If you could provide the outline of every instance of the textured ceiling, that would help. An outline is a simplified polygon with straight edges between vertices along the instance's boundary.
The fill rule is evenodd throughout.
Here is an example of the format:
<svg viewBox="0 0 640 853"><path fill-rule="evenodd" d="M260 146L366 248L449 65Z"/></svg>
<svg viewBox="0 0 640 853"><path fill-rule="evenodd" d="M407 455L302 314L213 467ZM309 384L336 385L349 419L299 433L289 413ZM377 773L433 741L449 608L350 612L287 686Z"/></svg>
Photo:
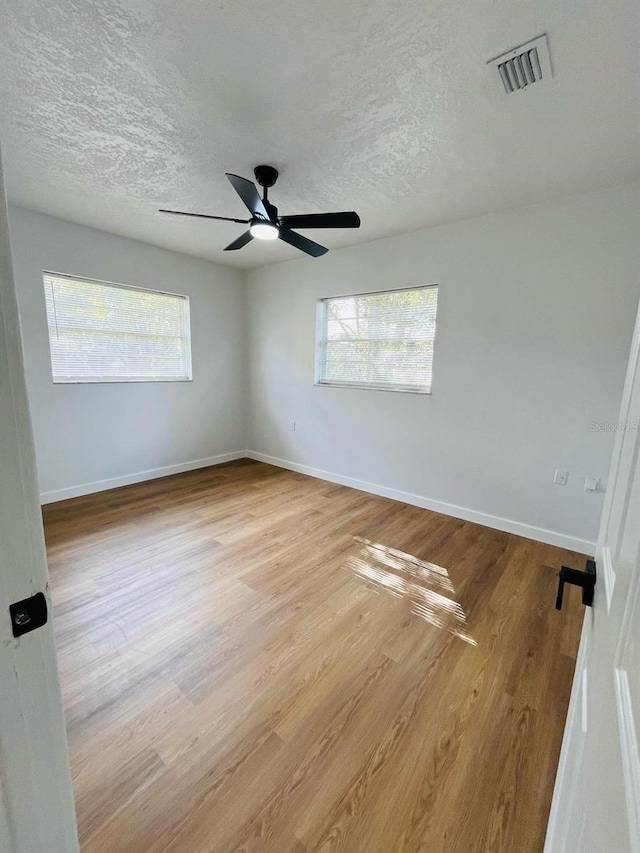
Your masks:
<svg viewBox="0 0 640 853"><path fill-rule="evenodd" d="M90 0L3 0L0 67L1 123L7 186L12 202L55 216L199 256L247 268L300 255L286 245L253 243L238 253L221 251L243 226L161 216L158 206L243 217L245 210L224 177L225 170L251 177L253 165L266 161L282 171L271 198L285 214L356 208L364 223L359 231L305 232L332 248L623 181L640 175L638 100L638 15L635 0L532 0L521 4L499 0ZM523 93L506 96L485 61L546 31L556 78Z"/></svg>

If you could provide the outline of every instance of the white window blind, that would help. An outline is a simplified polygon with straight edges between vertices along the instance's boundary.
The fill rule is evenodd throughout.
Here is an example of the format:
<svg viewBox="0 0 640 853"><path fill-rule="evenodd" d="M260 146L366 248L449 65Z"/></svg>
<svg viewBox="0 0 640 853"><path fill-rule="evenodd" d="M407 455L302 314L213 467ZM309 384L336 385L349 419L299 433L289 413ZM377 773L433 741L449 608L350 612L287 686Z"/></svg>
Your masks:
<svg viewBox="0 0 640 853"><path fill-rule="evenodd" d="M430 393L431 385L438 290L437 286L423 286L418 288L345 296L320 300L318 314L316 369L316 383L323 384Z"/></svg>
<svg viewBox="0 0 640 853"><path fill-rule="evenodd" d="M189 321L189 299L184 296L139 289L117 284L82 279L44 272L44 286L53 378L55 383L160 381L182 381L191 379L191 363Z"/></svg>

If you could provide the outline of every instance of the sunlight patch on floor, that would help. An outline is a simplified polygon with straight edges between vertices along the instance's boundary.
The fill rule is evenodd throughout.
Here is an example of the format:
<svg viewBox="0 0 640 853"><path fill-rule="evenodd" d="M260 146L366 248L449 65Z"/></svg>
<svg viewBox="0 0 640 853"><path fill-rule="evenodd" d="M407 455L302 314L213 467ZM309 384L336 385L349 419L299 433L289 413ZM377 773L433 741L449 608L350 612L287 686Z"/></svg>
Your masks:
<svg viewBox="0 0 640 853"><path fill-rule="evenodd" d="M357 554L348 557L346 565L356 576L371 586L376 592L383 590L394 597L408 599L412 613L438 628L449 632L471 645L478 645L466 629L467 619L461 605L443 592L455 595L455 590L446 569L433 563L421 560L410 554L355 536L353 540L361 546Z"/></svg>

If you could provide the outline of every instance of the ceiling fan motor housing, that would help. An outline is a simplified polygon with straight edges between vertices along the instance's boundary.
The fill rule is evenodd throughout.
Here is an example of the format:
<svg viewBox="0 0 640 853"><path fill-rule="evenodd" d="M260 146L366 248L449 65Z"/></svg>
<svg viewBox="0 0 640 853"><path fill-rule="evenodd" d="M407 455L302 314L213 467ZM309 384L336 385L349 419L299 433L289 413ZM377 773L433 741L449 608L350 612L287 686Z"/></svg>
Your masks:
<svg viewBox="0 0 640 853"><path fill-rule="evenodd" d="M277 223L278 219L278 208L274 205L270 203L267 199L264 199L263 202L266 209L269 215L271 222Z"/></svg>

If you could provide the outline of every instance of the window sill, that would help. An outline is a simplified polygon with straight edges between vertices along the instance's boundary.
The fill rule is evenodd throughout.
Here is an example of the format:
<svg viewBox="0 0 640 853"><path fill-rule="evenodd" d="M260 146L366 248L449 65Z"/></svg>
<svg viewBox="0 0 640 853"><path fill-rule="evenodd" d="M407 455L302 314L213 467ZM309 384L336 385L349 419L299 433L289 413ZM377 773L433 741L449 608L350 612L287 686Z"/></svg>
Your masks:
<svg viewBox="0 0 640 853"><path fill-rule="evenodd" d="M89 384L129 384L152 383L173 383L192 382L193 378L152 378L147 377L143 378L107 378L103 379L93 378L86 378L52 379L54 385Z"/></svg>
<svg viewBox="0 0 640 853"><path fill-rule="evenodd" d="M404 393L431 396L431 388L422 388L392 387L383 385L347 383L342 383L315 381L314 384L317 387L338 388L363 390L384 391L398 393Z"/></svg>

